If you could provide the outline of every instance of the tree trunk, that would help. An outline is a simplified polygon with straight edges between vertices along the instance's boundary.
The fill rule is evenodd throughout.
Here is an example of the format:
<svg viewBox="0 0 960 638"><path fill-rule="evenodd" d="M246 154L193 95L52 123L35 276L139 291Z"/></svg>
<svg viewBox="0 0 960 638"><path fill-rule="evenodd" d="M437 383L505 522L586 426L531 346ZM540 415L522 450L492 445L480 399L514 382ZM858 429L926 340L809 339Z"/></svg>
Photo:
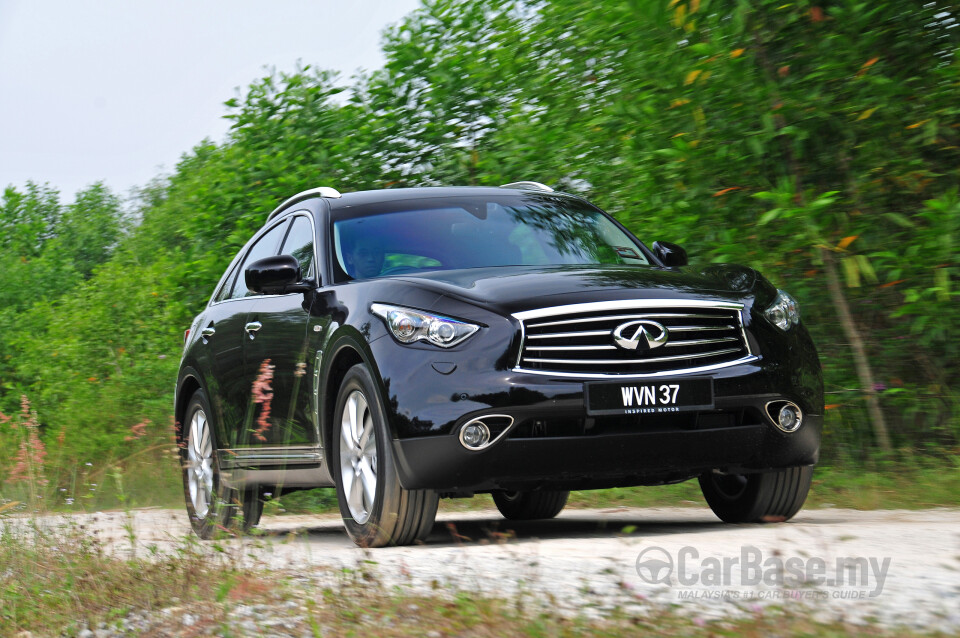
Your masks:
<svg viewBox="0 0 960 638"><path fill-rule="evenodd" d="M850 312L837 272L836 264L833 254L827 249L821 248L820 253L824 262L829 292L844 332L851 346L856 370L866 397L866 402L874 433L878 443L883 450L889 452L892 448L884 418L878 399L873 376L864 345Z"/></svg>

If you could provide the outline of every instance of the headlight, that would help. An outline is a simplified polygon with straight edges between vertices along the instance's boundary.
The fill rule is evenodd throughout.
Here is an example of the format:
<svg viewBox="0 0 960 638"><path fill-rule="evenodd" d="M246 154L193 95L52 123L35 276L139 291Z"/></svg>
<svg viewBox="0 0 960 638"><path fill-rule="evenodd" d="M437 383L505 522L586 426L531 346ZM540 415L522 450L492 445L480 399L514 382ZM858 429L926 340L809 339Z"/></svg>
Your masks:
<svg viewBox="0 0 960 638"><path fill-rule="evenodd" d="M778 290L777 296L773 304L764 311L765 317L772 323L782 330L786 331L791 327L797 325L800 320L799 310L796 301L788 294L782 290Z"/></svg>
<svg viewBox="0 0 960 638"><path fill-rule="evenodd" d="M392 305L374 303L371 307L372 313L384 319L386 325L395 338L402 343L412 343L419 340L424 340L440 347L447 348L457 345L479 330L479 326L462 322L441 316Z"/></svg>

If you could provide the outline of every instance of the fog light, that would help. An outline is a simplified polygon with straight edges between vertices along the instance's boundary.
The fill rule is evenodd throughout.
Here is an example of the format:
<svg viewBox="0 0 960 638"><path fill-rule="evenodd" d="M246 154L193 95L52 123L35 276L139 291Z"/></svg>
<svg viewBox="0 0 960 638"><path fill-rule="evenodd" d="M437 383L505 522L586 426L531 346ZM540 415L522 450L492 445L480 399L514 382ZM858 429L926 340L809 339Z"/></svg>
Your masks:
<svg viewBox="0 0 960 638"><path fill-rule="evenodd" d="M478 449L484 447L490 440L490 429L481 421L473 421L464 426L461 430L460 436L460 440L463 445L470 449Z"/></svg>
<svg viewBox="0 0 960 638"><path fill-rule="evenodd" d="M789 433L797 431L802 424L803 418L803 413L798 405L789 401L779 400L770 402L766 404L766 412L771 422L779 429L784 432Z"/></svg>
<svg viewBox="0 0 960 638"><path fill-rule="evenodd" d="M796 430L800 427L802 420L802 413L799 407L792 403L786 403L780 409L778 416L778 425L780 429L786 432L792 432Z"/></svg>

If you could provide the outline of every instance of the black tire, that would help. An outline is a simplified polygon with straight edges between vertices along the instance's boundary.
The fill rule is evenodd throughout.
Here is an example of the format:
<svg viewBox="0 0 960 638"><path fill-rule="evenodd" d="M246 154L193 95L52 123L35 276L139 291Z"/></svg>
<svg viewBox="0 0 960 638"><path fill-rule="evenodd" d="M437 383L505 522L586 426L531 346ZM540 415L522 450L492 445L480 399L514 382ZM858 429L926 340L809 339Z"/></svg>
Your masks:
<svg viewBox="0 0 960 638"><path fill-rule="evenodd" d="M569 491L493 491L492 496L498 509L504 517L510 520L525 520L548 519L555 517L564 509L569 496Z"/></svg>
<svg viewBox="0 0 960 638"><path fill-rule="evenodd" d="M221 475L215 428L209 403L203 390L198 389L191 398L185 414L180 452L180 457L186 507L193 531L202 539L208 540L214 537L218 531L225 531L231 524L235 508L236 491L226 487L220 480Z"/></svg>
<svg viewBox="0 0 960 638"><path fill-rule="evenodd" d="M428 490L406 490L401 487L397 473L384 409L371 374L363 364L357 364L347 372L340 388L334 413L331 468L335 479L339 506L347 533L359 547L380 547L388 545L407 545L425 539L433 528L439 500L438 492ZM375 485L373 499L369 499L369 486ZM347 401L353 402L353 422ZM344 452L351 455L343 465Z"/></svg>
<svg viewBox="0 0 960 638"><path fill-rule="evenodd" d="M248 532L253 528L259 524L264 507L264 492L263 488L258 487L248 489L239 494L240 511L242 512L242 528L244 532Z"/></svg>
<svg viewBox="0 0 960 638"><path fill-rule="evenodd" d="M771 472L741 475L731 474L706 473L699 477L700 486L708 505L719 518L727 523L781 522L791 519L803 506L811 484L813 469L811 465L784 469Z"/></svg>

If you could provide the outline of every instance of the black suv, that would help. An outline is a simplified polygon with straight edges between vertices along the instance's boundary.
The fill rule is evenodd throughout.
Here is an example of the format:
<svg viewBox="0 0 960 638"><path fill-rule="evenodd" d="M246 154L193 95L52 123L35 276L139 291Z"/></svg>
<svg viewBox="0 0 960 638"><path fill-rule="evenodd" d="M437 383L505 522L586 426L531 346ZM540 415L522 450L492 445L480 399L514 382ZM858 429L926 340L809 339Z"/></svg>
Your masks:
<svg viewBox="0 0 960 638"><path fill-rule="evenodd" d="M420 188L341 193L327 186L301 193L282 203L234 259L186 336L175 405L187 508L196 532L204 538L241 515L245 527L258 522L265 494L319 486L335 486L346 531L358 545L409 544L425 537L432 527L439 499L491 492L499 511L511 519L550 518L564 508L569 490L672 483L698 477L708 504L721 519L729 522L787 520L803 506L819 451L823 409L822 377L817 354L793 299L750 268L726 264L691 269L682 248L662 241L646 246L612 218L586 201L531 181L500 187Z"/></svg>

